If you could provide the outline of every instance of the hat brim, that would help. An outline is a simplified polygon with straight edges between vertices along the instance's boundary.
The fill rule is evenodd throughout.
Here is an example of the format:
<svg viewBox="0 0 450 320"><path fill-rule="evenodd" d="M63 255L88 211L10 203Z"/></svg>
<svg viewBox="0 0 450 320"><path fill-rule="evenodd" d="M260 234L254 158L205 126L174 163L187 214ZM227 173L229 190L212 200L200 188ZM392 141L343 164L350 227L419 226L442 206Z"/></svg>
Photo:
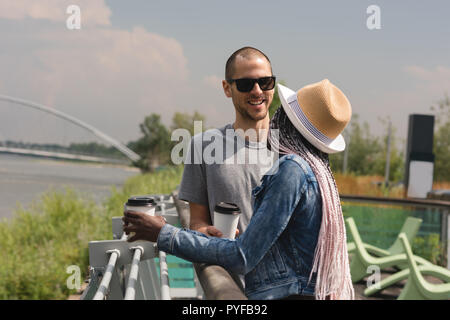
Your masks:
<svg viewBox="0 0 450 320"><path fill-rule="evenodd" d="M329 154L336 153L340 152L344 150L346 145L343 136L340 134L333 140L328 144L326 144L314 136L302 123L295 114L291 107L288 103L297 100L297 93L290 89L280 84L277 84L278 94L284 110L288 117L291 122L300 133L313 145L321 151Z"/></svg>

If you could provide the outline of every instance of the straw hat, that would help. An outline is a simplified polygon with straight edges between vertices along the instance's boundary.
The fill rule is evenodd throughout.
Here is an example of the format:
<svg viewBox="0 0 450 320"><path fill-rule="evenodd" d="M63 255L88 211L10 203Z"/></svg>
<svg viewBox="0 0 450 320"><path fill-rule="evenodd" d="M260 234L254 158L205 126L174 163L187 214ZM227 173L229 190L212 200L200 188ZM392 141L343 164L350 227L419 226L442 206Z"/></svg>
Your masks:
<svg viewBox="0 0 450 320"><path fill-rule="evenodd" d="M341 90L331 83L327 78L319 82L305 86L296 92L282 85L278 84L278 93L284 109L289 119L298 131L312 144L320 150L326 153L336 153L345 150L345 141L341 134L344 129L350 120L352 112L350 102Z"/></svg>

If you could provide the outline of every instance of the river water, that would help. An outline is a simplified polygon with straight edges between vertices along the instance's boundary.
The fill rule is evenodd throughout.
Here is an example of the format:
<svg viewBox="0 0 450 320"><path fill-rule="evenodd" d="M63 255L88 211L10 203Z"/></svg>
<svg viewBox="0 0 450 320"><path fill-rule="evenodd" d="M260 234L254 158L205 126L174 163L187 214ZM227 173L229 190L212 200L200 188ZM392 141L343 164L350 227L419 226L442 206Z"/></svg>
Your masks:
<svg viewBox="0 0 450 320"><path fill-rule="evenodd" d="M110 194L110 190L112 186L121 187L125 180L129 177L139 174L139 170L135 168L104 164L79 163L41 158L4 154L0 154L0 218L11 218L18 203L25 207L29 206L33 200L38 199L41 194L51 189L56 190L62 190L66 187L70 187L82 193L88 193L95 201L100 202Z"/></svg>

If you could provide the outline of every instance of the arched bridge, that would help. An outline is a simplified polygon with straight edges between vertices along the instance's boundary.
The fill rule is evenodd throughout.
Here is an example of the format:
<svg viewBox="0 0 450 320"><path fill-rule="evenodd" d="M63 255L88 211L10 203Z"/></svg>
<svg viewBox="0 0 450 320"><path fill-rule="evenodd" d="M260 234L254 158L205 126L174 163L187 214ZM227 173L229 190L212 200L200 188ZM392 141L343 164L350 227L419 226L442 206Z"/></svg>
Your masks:
<svg viewBox="0 0 450 320"><path fill-rule="evenodd" d="M94 127L72 116L60 111L44 105L37 103L14 97L4 95L0 95L0 101L4 101L29 107L43 111L49 113L74 124L92 133L99 138L104 141L118 150L130 159L130 160L135 161L139 160L140 156L121 143L117 140L111 137Z"/></svg>

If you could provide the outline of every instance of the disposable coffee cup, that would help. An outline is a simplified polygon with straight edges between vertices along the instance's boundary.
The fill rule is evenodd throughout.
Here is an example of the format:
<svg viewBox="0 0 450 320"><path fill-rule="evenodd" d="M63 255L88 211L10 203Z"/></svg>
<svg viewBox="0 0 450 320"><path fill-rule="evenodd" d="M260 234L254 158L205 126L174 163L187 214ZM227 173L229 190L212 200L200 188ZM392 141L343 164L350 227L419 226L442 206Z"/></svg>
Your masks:
<svg viewBox="0 0 450 320"><path fill-rule="evenodd" d="M125 210L129 211L133 211L142 212L146 214L154 216L155 215L156 203L155 199L153 197L143 196L134 196L130 197L125 205Z"/></svg>
<svg viewBox="0 0 450 320"><path fill-rule="evenodd" d="M153 216L155 215L156 206L156 202L154 198L153 197L143 196L133 196L128 199L124 206L125 211L133 211L140 212ZM130 232L130 236L134 236L134 232Z"/></svg>
<svg viewBox="0 0 450 320"><path fill-rule="evenodd" d="M221 231L223 235L222 238L234 239L235 237L237 227L239 219L241 212L239 207L235 203L220 202L215 206L214 211L214 226Z"/></svg>

